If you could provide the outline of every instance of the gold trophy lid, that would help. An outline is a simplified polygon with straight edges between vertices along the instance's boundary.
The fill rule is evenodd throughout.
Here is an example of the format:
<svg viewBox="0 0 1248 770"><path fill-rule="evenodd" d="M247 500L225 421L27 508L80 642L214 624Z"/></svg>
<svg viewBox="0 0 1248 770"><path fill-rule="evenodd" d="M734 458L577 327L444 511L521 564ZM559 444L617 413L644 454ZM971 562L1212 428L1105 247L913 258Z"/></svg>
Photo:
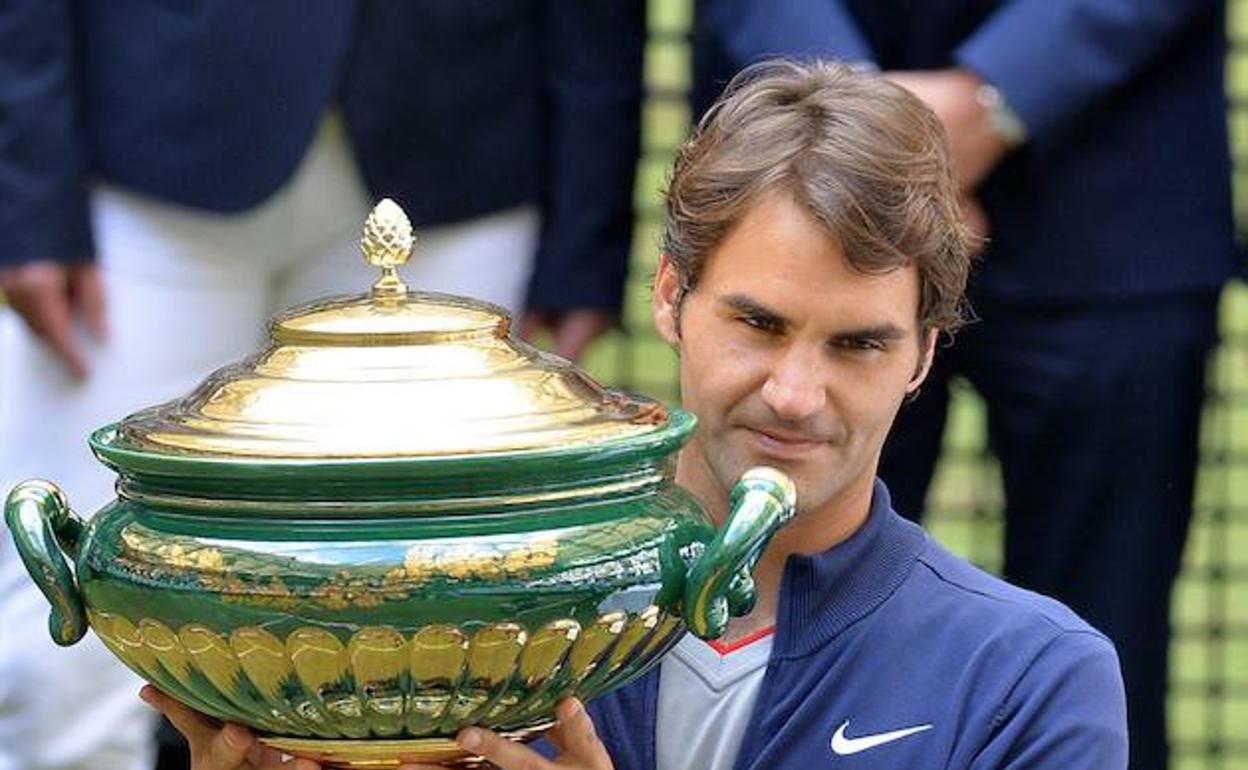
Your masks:
<svg viewBox="0 0 1248 770"><path fill-rule="evenodd" d="M361 243L366 260L383 272L368 294L331 298L292 308L270 321L270 346L250 358L217 371L186 397L133 414L117 425L111 441L114 448L208 458L337 460L494 454L598 444L659 430L669 418L658 402L607 390L568 361L542 352L512 337L508 312L494 305L466 298L409 290L396 273L412 252L412 226L398 205L386 198L370 213Z"/></svg>

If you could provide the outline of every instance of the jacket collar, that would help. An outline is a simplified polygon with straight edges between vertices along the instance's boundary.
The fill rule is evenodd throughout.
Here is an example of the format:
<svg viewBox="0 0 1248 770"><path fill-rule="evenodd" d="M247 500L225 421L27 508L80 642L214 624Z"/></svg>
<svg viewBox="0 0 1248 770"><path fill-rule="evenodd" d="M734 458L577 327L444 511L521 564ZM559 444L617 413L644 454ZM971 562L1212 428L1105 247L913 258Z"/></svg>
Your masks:
<svg viewBox="0 0 1248 770"><path fill-rule="evenodd" d="M876 479L868 517L862 527L847 539L823 552L812 556L791 555L786 564L782 580L773 657L792 657L805 655L821 647L851 625L874 610L902 584L925 545L927 536L921 528L892 511L890 496L883 482Z"/></svg>

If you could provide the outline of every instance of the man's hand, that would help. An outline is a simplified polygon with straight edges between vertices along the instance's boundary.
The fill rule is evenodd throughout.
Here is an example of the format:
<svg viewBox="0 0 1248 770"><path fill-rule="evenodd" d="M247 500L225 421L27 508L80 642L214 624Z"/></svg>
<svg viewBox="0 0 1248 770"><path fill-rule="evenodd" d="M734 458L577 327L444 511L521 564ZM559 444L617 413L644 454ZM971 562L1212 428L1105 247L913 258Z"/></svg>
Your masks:
<svg viewBox="0 0 1248 770"><path fill-rule="evenodd" d="M484 758L502 770L613 770L613 764L597 735L591 719L581 703L573 697L561 702L556 709L557 725L546 732L545 737L560 750L560 754L553 760L548 760L530 748L482 728L466 728L459 733L457 740L461 748ZM403 764L398 770L439 770L439 766L431 765Z"/></svg>
<svg viewBox="0 0 1248 770"><path fill-rule="evenodd" d="M106 334L105 296L98 268L92 263L69 265L48 261L36 261L0 270L0 289L13 309L21 316L32 332L50 346L63 362L72 376L80 380L87 377L86 358L75 336L75 321L82 318L90 330L98 339L104 339Z"/></svg>
<svg viewBox="0 0 1248 770"><path fill-rule="evenodd" d="M141 698L164 714L169 720L187 739L190 746L191 770L320 770L320 764L306 759L283 759L282 754L259 743L251 732L237 724L218 725L204 716L183 705L149 684L140 691Z"/></svg>
<svg viewBox="0 0 1248 770"><path fill-rule="evenodd" d="M526 312L521 327L521 337L529 342L541 329L549 330L553 337L555 354L573 361L579 360L591 343L613 325L614 319L611 313L601 309L581 308L556 313L533 310Z"/></svg>
<svg viewBox="0 0 1248 770"><path fill-rule="evenodd" d="M886 78L910 91L924 101L940 118L949 136L955 169L960 183L964 190L973 191L1005 155L1007 148L1001 137L993 128L988 112L977 98L977 93L984 81L975 73L966 69L948 69L931 71L900 71L884 73Z"/></svg>

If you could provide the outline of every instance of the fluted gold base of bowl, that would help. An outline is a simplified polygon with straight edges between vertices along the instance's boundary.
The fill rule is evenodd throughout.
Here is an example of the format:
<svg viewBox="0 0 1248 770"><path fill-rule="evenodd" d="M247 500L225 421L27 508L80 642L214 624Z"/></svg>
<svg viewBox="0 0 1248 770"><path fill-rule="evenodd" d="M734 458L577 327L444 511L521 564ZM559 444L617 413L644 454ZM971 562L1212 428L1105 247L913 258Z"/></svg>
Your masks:
<svg viewBox="0 0 1248 770"><path fill-rule="evenodd" d="M372 740L348 739L337 740L311 739L275 736L263 736L259 739L266 745L292 756L311 759L321 763L327 768L337 768L341 770L394 770L404 763L423 763L440 764L454 768L468 768L483 767L484 759L461 750L452 738L439 738ZM525 729L499 733L512 740L526 741L534 738L551 724L545 724Z"/></svg>

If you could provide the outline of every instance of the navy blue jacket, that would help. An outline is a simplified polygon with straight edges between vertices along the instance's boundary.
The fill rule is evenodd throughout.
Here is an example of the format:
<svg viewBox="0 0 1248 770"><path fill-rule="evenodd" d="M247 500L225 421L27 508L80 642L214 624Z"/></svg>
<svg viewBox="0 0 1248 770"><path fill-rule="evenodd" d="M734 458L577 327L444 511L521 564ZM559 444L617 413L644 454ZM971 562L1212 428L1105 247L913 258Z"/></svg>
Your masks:
<svg viewBox="0 0 1248 770"><path fill-rule="evenodd" d="M893 512L884 484L877 482L869 520L853 537L818 556L790 558L785 568L771 657L735 766L736 770L795 768L901 768L908 770L1123 770L1127 765L1125 698L1116 655L1109 641L1055 601L1012 586L969 565L930 540L921 529ZM640 680L588 704L594 723L618 770L655 770L656 706L660 675L655 669ZM831 737L846 721L845 736L855 738L928 724L930 729L859 753L836 756Z"/></svg>
<svg viewBox="0 0 1248 770"><path fill-rule="evenodd" d="M578 305L618 308L628 259L633 175L637 156L644 19L641 1L584 4L573 0L423 0L413 3L330 0L19 0L0 7L0 265L43 259L77 262L92 256L86 200L89 180L96 177L175 203L221 212L247 210L274 192L298 166L328 105L340 104L365 179L374 195L395 197L418 225L448 223L523 203L539 203L547 216L531 303L547 309Z"/></svg>
<svg viewBox="0 0 1248 770"><path fill-rule="evenodd" d="M966 65L997 86L1028 127L1030 141L996 169L979 191L992 224L992 241L974 280L976 294L1009 301L1071 301L1151 297L1217 289L1236 269L1223 75L1225 51L1225 2L1219 0L898 0L701 0L698 7L696 64L699 102L704 107L735 69L769 55L816 56L875 63L882 69L933 69Z"/></svg>

